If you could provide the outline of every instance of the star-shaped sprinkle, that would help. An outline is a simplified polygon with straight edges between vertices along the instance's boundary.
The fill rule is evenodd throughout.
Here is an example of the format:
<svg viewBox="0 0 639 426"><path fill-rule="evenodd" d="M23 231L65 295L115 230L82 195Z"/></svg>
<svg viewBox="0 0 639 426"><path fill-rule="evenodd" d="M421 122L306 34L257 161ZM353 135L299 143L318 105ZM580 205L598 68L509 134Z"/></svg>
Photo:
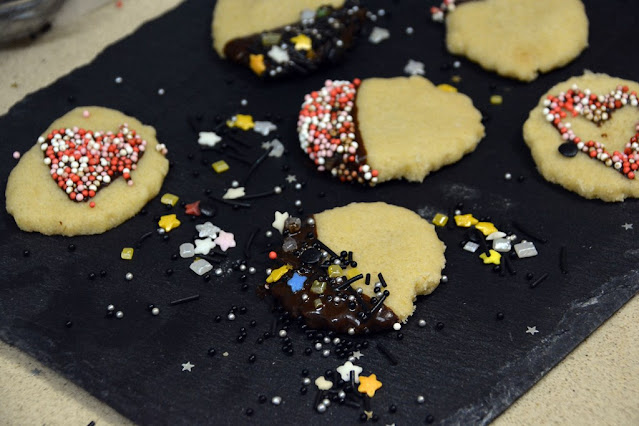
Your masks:
<svg viewBox="0 0 639 426"><path fill-rule="evenodd" d="M359 360L362 356L365 356L360 352L362 351L356 350L358 351L354 351L352 356L357 359Z"/></svg>
<svg viewBox="0 0 639 426"><path fill-rule="evenodd" d="M464 215L458 215L454 216L454 218L455 222L458 227L470 227L473 225L477 224L479 221L470 214L466 214Z"/></svg>
<svg viewBox="0 0 639 426"><path fill-rule="evenodd" d="M284 49L276 45L275 45L273 46L272 46L268 53L268 56L276 62L280 64L287 63L290 59L288 52Z"/></svg>
<svg viewBox="0 0 639 426"><path fill-rule="evenodd" d="M444 83L442 84L436 85L437 89L450 93L454 93L458 92L458 89L455 87L451 85Z"/></svg>
<svg viewBox="0 0 639 426"><path fill-rule="evenodd" d="M319 376L315 381L315 385L317 386L319 390L329 390L333 387L333 382L328 380L323 376Z"/></svg>
<svg viewBox="0 0 639 426"><path fill-rule="evenodd" d="M305 50L307 51L312 49L312 41L309 37L304 34L300 34L296 36L291 38L290 41L293 42L296 50Z"/></svg>
<svg viewBox="0 0 639 426"><path fill-rule="evenodd" d="M221 229L210 222L205 222L204 224L196 225L196 229L200 238L204 238L208 237L212 238L216 238L218 233Z"/></svg>
<svg viewBox="0 0 639 426"><path fill-rule="evenodd" d="M494 225L493 223L489 222L477 222L479 223L475 224L475 228L482 232L485 236L487 236L494 233L498 231L498 230Z"/></svg>
<svg viewBox="0 0 639 426"><path fill-rule="evenodd" d="M171 215L167 215L161 216L160 220L158 221L158 225L167 232L169 232L173 229L179 227L181 223L177 218L175 214L169 214Z"/></svg>
<svg viewBox="0 0 639 426"><path fill-rule="evenodd" d="M390 33L387 29L379 27L375 26L377 27L374 27L370 34L368 39L369 41L370 42L374 44L378 44L384 40L388 39L390 37Z"/></svg>
<svg viewBox="0 0 639 426"><path fill-rule="evenodd" d="M297 181L297 177L294 175L290 175L290 174L285 178L288 183L293 183Z"/></svg>
<svg viewBox="0 0 639 426"><path fill-rule="evenodd" d="M281 157L284 152L284 146L278 139L274 139L273 141L267 142L262 143L262 148L266 150L270 150L269 157L274 157L278 158Z"/></svg>
<svg viewBox="0 0 639 426"><path fill-rule="evenodd" d="M250 54L249 64L251 69L256 75L260 76L265 72L266 68L264 61L264 55L262 54Z"/></svg>
<svg viewBox="0 0 639 426"><path fill-rule="evenodd" d="M200 200L199 200L192 203L188 204L185 205L185 214L195 216L200 216L201 212L199 207L200 203Z"/></svg>
<svg viewBox="0 0 639 426"><path fill-rule="evenodd" d="M305 276L299 275L296 271L291 278L287 281L287 283L293 292L297 292L301 290L307 278Z"/></svg>
<svg viewBox="0 0 639 426"><path fill-rule="evenodd" d="M373 411L364 410L364 414L366 415L367 420L368 420L372 419L373 415Z"/></svg>
<svg viewBox="0 0 639 426"><path fill-rule="evenodd" d="M376 391L382 387L382 383L377 380L376 374L372 374L369 376L359 376L360 383L357 390L361 393L366 393L369 397L373 397Z"/></svg>
<svg viewBox="0 0 639 426"><path fill-rule="evenodd" d="M621 226L627 231L633 229L633 224L631 223L626 223L622 225Z"/></svg>
<svg viewBox="0 0 639 426"><path fill-rule="evenodd" d="M530 327L527 326L527 328L526 333L529 334L534 335L540 331L538 330L537 330L536 326Z"/></svg>
<svg viewBox="0 0 639 426"><path fill-rule="evenodd" d="M494 250L490 249L489 252L489 256L484 253L480 254L480 258L482 259L484 264L492 264L499 265L501 261L501 254L498 252Z"/></svg>
<svg viewBox="0 0 639 426"><path fill-rule="evenodd" d="M253 130L258 133L264 136L266 136L272 131L278 130L277 129L277 125L269 121L255 121Z"/></svg>
<svg viewBox="0 0 639 426"><path fill-rule="evenodd" d="M271 225L281 233L283 233L284 225L284 224L287 218L288 220L289 214L286 212L282 213L276 210L275 215L275 219Z"/></svg>
<svg viewBox="0 0 639 426"><path fill-rule="evenodd" d="M187 361L187 363L180 364L182 365L182 371L186 371L191 372L192 368L196 365L191 364L190 361Z"/></svg>
<svg viewBox="0 0 639 426"><path fill-rule="evenodd" d="M208 255L211 249L212 250L216 245L216 243L209 237L208 237L204 239L196 239L195 241L195 245L194 254L199 254Z"/></svg>
<svg viewBox="0 0 639 426"><path fill-rule="evenodd" d="M213 147L214 146L223 139L214 132L200 132L199 135L198 143L203 146Z"/></svg>
<svg viewBox="0 0 639 426"><path fill-rule="evenodd" d="M226 252L230 247L236 247L236 243L234 239L234 234L223 231L221 231L218 236L213 242L218 245L222 251Z"/></svg>
<svg viewBox="0 0 639 426"><path fill-rule="evenodd" d="M291 266L287 264L277 269L273 270L266 280L267 283L271 283L279 281L283 275L287 273L291 268Z"/></svg>
<svg viewBox="0 0 639 426"><path fill-rule="evenodd" d="M245 194L245 188L243 187L239 187L235 188L229 188L223 196L222 198L225 199L235 199L243 197Z"/></svg>
<svg viewBox="0 0 639 426"><path fill-rule="evenodd" d="M409 60L405 67L404 66L404 71L406 74L413 75L424 75L425 73L425 68L424 70L425 65L424 63L410 59Z"/></svg>
<svg viewBox="0 0 639 426"><path fill-rule="evenodd" d="M245 131L252 129L254 125L253 117L250 115L236 114L232 120L227 120L227 127L236 127L241 129Z"/></svg>
<svg viewBox="0 0 639 426"><path fill-rule="evenodd" d="M354 373L355 383L359 383L359 374L362 372L363 368L359 366L355 365L352 362L348 361L336 369L339 374L344 381L348 382L350 379L350 372L353 371Z"/></svg>

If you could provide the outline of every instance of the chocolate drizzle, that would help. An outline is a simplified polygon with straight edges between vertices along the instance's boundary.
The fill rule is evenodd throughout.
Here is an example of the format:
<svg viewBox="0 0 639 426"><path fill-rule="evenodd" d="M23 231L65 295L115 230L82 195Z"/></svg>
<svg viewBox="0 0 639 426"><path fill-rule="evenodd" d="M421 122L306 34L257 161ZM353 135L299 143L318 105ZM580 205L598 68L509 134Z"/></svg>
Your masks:
<svg viewBox="0 0 639 426"><path fill-rule="evenodd" d="M250 67L250 55L263 55L264 72L255 72L264 78L271 78L284 76L292 74L307 74L316 70L324 63L335 63L342 59L347 51L353 44L366 18L366 9L359 7L359 0L347 0L342 8L336 9L331 6L321 6L315 12L313 17L304 18L304 11L302 15L303 19L294 24L281 27L257 34L231 40L224 46L224 54L229 60L245 66ZM304 35L310 38L312 47L310 50L296 50L295 42L290 40L300 35ZM267 53L275 46L286 52L287 60L277 61Z"/></svg>
<svg viewBox="0 0 639 426"><path fill-rule="evenodd" d="M344 276L329 277L328 267L339 261L340 267L346 268L346 264L352 264L345 251L338 255L318 240L314 219L312 217L303 222L295 218L288 218L283 235L285 239L284 247L277 251L279 266L288 265L292 267L275 282L263 286L264 290L269 293L295 318L302 317L310 328L334 330L341 333L358 334L392 329L393 325L399 320L392 310L382 303L389 294L387 289L380 298L370 298L354 289L350 284L364 279L363 275L359 274L348 279ZM287 282L296 274L305 278L303 287L295 292ZM315 292L312 287L315 281L317 289L319 283L326 283L322 292ZM296 250L284 251L296 246Z"/></svg>

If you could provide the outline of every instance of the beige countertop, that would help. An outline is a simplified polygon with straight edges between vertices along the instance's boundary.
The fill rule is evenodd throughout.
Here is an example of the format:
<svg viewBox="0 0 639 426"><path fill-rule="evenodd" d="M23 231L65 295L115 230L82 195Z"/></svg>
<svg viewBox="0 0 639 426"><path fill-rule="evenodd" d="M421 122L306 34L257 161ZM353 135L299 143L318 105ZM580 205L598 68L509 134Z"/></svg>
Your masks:
<svg viewBox="0 0 639 426"><path fill-rule="evenodd" d="M639 425L639 297L635 297L503 414L494 424L586 424ZM116 7L114 0L90 12L86 19L75 20L74 25L66 28L56 27L34 42L21 44L0 50L0 114L4 114L14 104L28 94L48 85L77 67L88 63L105 47L132 32L143 22L154 18L179 4L181 0L125 0L121 8ZM66 424L82 425L94 420L98 425L130 423L112 409L37 361L14 348L0 342L0 424ZM79 10L87 11L86 3L92 1L104 4L104 0L68 0L66 15L72 15Z"/></svg>

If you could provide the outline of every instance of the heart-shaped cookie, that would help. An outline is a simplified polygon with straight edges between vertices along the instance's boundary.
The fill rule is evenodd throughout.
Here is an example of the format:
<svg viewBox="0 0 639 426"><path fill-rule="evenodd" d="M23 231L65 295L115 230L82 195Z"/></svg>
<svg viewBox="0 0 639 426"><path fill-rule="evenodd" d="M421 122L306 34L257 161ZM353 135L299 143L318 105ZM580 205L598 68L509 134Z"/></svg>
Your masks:
<svg viewBox="0 0 639 426"><path fill-rule="evenodd" d="M137 168L137 163L142 157L146 149L147 142L138 136L135 130L129 128L127 124L121 124L117 133L86 130L79 127L54 129L46 137L41 136L38 141L44 154L44 163L50 167L51 176L58 186L68 195L70 199L78 202L87 201L95 196L99 190L103 189L113 180L121 176L126 180L128 185L132 185L131 172Z"/></svg>
<svg viewBox="0 0 639 426"><path fill-rule="evenodd" d="M298 130L300 145L320 171L327 171L344 182L356 182L371 185L390 180L404 178L410 181L421 181L431 172L461 159L463 155L473 151L484 135L481 113L474 107L470 98L462 94L439 89L428 80L420 76L380 78L353 81L327 80L323 88L306 95L298 119Z"/></svg>
<svg viewBox="0 0 639 426"><path fill-rule="evenodd" d="M578 56L588 45L588 20L583 3L579 0L496 0L466 1L444 0L440 7L435 7L430 11L434 20L443 20L446 11L446 46L452 54L463 55L480 64L484 69L496 71L500 75L525 81L531 81L537 78L539 72L547 72L555 68L563 66Z"/></svg>
<svg viewBox="0 0 639 426"><path fill-rule="evenodd" d="M405 208L378 202L374 203L355 203L322 212L307 220L290 217L284 222L282 247L269 256L276 261L265 287L294 317L303 317L311 328L329 329L351 334L390 329L397 322L405 322L413 313L416 296L429 294L438 286L445 263L444 252L445 246L438 238L433 226L415 213Z"/></svg>
<svg viewBox="0 0 639 426"><path fill-rule="evenodd" d="M152 198L157 195L168 171L168 162L164 155L167 149L156 141L155 129L115 110L99 107L79 107L69 112L54 122L41 136L33 147L24 153L9 177L6 190L6 209L14 218L18 226L25 231L34 231L49 235L56 234L70 236L102 233L120 224L134 215ZM129 123L114 134L88 131L83 129L117 129L123 123Z"/></svg>
<svg viewBox="0 0 639 426"><path fill-rule="evenodd" d="M587 72L581 76L572 78L556 85L540 98L538 104L531 112L523 127L523 135L539 171L548 181L556 183L587 198L597 198L606 201L622 201L628 197L639 197L639 184L636 170L639 111L637 107L637 94L639 90L639 83L592 72Z"/></svg>
<svg viewBox="0 0 639 426"><path fill-rule="evenodd" d="M561 134L562 140L566 141L559 149L560 153L568 157L574 156L576 149L599 161L608 167L612 167L630 179L635 179L635 172L639 167L637 153L639 149L639 122L634 126L635 133L626 144L623 151L615 151L611 154L602 142L592 140L586 141L576 135L570 123L565 120L570 116L575 117L579 115L594 123L600 125L613 118L612 113L626 106L638 107L637 91L630 91L628 86L620 86L606 95L598 95L587 89L583 92L576 84L569 90L555 96L551 95L544 102L545 107L542 112L544 116Z"/></svg>

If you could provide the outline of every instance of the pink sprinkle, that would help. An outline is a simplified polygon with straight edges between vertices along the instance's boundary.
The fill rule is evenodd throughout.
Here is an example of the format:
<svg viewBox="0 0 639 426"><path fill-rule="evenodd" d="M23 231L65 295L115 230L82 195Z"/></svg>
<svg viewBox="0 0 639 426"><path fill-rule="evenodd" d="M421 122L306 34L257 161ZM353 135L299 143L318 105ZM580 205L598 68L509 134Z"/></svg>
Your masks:
<svg viewBox="0 0 639 426"><path fill-rule="evenodd" d="M88 118L90 116L90 112L88 110L84 110L82 114L84 118Z"/></svg>
<svg viewBox="0 0 639 426"><path fill-rule="evenodd" d="M12 155L15 160L19 159L21 155L20 152L16 151L14 151Z"/></svg>

